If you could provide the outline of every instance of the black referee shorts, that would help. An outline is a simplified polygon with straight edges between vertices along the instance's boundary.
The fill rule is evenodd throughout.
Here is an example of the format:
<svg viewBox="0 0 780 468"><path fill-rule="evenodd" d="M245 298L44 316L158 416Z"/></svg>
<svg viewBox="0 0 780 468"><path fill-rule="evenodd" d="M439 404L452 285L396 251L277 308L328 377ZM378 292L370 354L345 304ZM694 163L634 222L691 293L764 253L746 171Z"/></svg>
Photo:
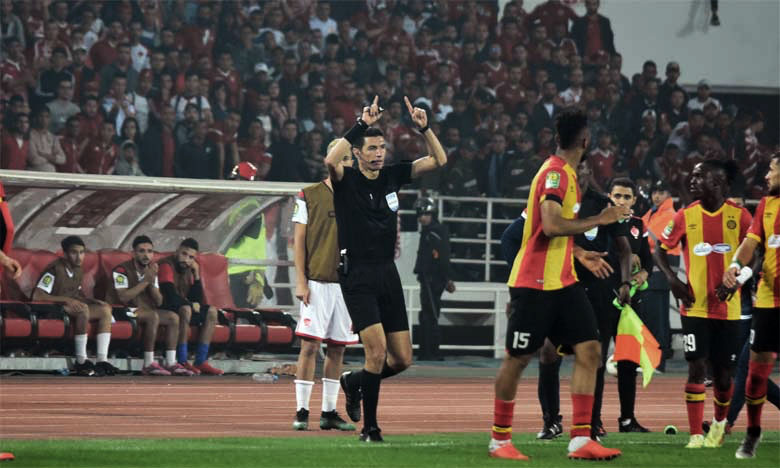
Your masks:
<svg viewBox="0 0 780 468"><path fill-rule="evenodd" d="M545 338L549 338L556 345L574 345L599 338L596 319L593 310L583 287L578 283L562 289L549 291L526 288L510 288L511 301L510 305L511 313L508 322L506 338L506 350L510 355L517 356L533 353L543 345Z"/></svg>
<svg viewBox="0 0 780 468"><path fill-rule="evenodd" d="M353 332L357 333L374 324L381 323L386 333L409 331L409 326L403 290L400 278L394 262L390 262L366 264L356 264L353 260L350 264L348 274L339 273L339 280L344 299L351 319Z"/></svg>

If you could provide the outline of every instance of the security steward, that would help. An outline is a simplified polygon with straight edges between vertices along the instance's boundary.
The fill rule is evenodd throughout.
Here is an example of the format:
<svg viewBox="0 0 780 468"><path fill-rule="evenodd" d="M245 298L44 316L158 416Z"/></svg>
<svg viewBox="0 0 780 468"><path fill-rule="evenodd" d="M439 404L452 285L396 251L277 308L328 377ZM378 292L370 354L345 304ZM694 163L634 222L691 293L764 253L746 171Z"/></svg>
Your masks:
<svg viewBox="0 0 780 468"><path fill-rule="evenodd" d="M347 415L356 423L360 418L359 401L363 400L364 427L360 439L367 442L382 442L382 438L376 415L381 379L397 374L412 365L412 351L407 313L400 279L394 261L397 232L398 190L415 178L446 164L447 156L440 142L428 126L427 115L423 109L414 108L406 96L405 102L412 121L425 140L428 154L418 159L385 167L386 143L381 129L370 127L381 118L377 95L370 106L366 106L357 122L327 154L326 163L333 185L340 254L339 281L352 323L364 346L365 366L360 372L345 372L340 379L345 395ZM341 163L343 153L351 149L358 163L358 168L344 167Z"/></svg>
<svg viewBox="0 0 780 468"><path fill-rule="evenodd" d="M416 200L415 207L419 222L422 227L414 270L420 285L420 297L421 311L419 317L421 332L419 343L419 360L443 360L439 352L441 336L438 322L441 308L441 295L445 289L451 293L455 291L455 287L450 268L450 238L448 228L439 222L436 215L436 205L433 199L427 197L423 197Z"/></svg>

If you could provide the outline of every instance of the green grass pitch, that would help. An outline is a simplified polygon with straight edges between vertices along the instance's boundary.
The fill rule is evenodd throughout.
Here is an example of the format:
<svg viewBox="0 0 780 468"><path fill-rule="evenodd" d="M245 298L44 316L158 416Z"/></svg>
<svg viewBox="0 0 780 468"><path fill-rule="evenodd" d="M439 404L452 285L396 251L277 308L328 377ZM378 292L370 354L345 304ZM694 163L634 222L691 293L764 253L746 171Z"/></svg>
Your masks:
<svg viewBox="0 0 780 468"><path fill-rule="evenodd" d="M351 467L483 467L524 466L554 467L583 465L592 466L593 462L567 460L566 455L567 436L554 441L537 441L533 434L516 434L515 442L519 449L531 457L531 462L523 462L488 459L487 454L488 433L452 434L387 435L385 444L367 444L359 442L355 434L331 437L182 439L153 439L1 441L2 451L12 451L17 460L4 465L10 468L98 467L102 468L137 467L149 468L284 467L340 468ZM744 434L736 433L728 437L720 449L686 450L687 434L668 436L660 433L642 434L609 434L604 445L623 449L623 456L609 462L599 462L598 466L645 467L703 467L710 468L744 466L777 468L780 464L780 431L766 432L755 460L735 460L734 453Z"/></svg>

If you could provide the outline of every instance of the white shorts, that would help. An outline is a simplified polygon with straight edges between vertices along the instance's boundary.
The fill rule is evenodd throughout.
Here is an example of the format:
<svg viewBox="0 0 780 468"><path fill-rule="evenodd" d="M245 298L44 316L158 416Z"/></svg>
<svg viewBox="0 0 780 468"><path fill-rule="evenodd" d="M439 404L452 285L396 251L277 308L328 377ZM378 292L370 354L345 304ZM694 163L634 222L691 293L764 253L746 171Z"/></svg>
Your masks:
<svg viewBox="0 0 780 468"><path fill-rule="evenodd" d="M358 344L358 336L352 332L352 323L345 304L339 283L329 283L307 280L310 293L308 307L301 302L300 309L300 316L296 330L296 335L317 340L335 344Z"/></svg>

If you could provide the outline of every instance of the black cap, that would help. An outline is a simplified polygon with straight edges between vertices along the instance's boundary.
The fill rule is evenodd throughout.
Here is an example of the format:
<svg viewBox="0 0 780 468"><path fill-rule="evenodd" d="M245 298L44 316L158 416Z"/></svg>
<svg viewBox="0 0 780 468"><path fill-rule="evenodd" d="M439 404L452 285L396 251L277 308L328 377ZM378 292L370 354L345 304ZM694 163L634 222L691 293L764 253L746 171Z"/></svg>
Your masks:
<svg viewBox="0 0 780 468"><path fill-rule="evenodd" d="M657 180L652 186L651 193L655 192L664 191L670 191L669 187L668 186L664 181L661 180Z"/></svg>

